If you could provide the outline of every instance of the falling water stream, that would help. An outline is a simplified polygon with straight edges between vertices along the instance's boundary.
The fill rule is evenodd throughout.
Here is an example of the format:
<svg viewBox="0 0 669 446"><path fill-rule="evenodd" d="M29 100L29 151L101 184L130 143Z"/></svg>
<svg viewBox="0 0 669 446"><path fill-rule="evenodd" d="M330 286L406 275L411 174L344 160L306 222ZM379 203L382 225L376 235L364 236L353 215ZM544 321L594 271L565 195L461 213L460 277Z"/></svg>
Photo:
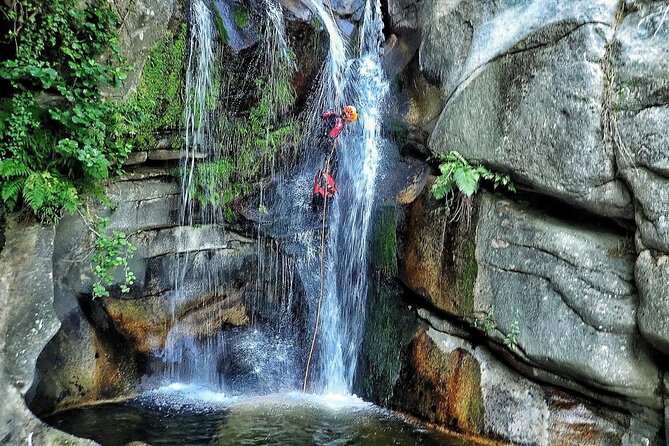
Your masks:
<svg viewBox="0 0 669 446"><path fill-rule="evenodd" d="M374 191L383 142L380 133L381 107L388 88L381 65L380 55L382 38L382 25L380 4L372 0L367 0L357 57L346 61L346 67L343 77L344 101L356 105L360 118L342 137L338 148L340 163L337 178L340 192L332 201L328 218L327 256L327 284L322 313L322 351L320 357L320 392L346 394L351 392L364 323L367 292L368 258L368 237L374 199Z"/></svg>
<svg viewBox="0 0 669 446"><path fill-rule="evenodd" d="M177 253L173 290L168 297L174 322L158 360L165 364L158 387L132 400L58 413L46 421L59 428L113 446L139 440L154 444L247 444L251 445L318 444L384 445L437 444L463 446L467 443L440 435L354 397L352 385L365 322L368 287L368 244L379 164L385 144L380 133L381 108L389 88L381 66L382 21L379 0L367 0L357 48L352 48L340 33L337 23L319 0L305 0L329 34L329 51L305 118L306 134L314 134L320 126L319 114L328 107L339 110L346 104L355 104L360 118L340 136L337 148L339 159L337 196L328 203L325 218L309 208L311 180L316 169L322 165L324 154L314 153L313 139L305 138L300 162L291 172L276 172L277 186L267 202L276 223L258 225L256 294L268 292L261 283L274 282L282 294L273 327L254 325L238 330L226 330L200 339L193 336L190 317L177 318L180 306L201 295L217 298L226 280L220 269L225 260L202 248ZM212 5L229 20L231 6L223 1L191 0L189 15L191 32L186 82L185 121L181 161L180 247L206 229L221 234L224 217L215 207L198 205L195 199L198 163L221 159L221 147L239 142L218 140L212 128L212 96L217 52ZM265 73L273 77L278 70L295 70L284 30L282 8L271 0L262 0L267 20L265 27ZM220 367L232 355L249 363L254 380L249 388L247 379L224 381ZM317 326L314 360L309 376L309 394L299 393L307 348ZM300 282L308 316L298 325L294 315L295 283ZM232 35L230 45L243 46L243 36ZM263 305L261 296L249 303L255 312ZM216 319L217 304L206 317ZM261 190L260 203L265 204L265 192ZM216 193L205 188L203 195Z"/></svg>

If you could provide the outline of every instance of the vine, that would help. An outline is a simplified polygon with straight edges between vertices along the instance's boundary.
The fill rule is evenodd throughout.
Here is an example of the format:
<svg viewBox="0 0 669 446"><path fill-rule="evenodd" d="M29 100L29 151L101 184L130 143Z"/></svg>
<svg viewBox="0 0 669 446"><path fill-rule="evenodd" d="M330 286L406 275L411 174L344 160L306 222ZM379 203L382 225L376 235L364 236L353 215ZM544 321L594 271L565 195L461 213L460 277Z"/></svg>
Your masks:
<svg viewBox="0 0 669 446"><path fill-rule="evenodd" d="M123 232L115 230L108 234L107 229L109 222L109 218L99 218L96 224L96 228L94 232L97 236L94 246L95 248L92 260L93 273L97 279L93 286L93 297L109 297L109 292L107 288L115 282L114 272L120 269L123 274L123 279L119 286L122 293L128 293L136 278L134 274L129 267L128 262L134 255L136 251L136 247L129 242L127 235Z"/></svg>

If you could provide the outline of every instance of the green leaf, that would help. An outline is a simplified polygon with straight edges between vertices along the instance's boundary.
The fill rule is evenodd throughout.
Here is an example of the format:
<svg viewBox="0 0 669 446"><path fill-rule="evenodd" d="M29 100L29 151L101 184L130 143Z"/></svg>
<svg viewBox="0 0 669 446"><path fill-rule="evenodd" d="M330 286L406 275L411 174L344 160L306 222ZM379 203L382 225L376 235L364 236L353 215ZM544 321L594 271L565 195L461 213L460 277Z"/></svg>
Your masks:
<svg viewBox="0 0 669 446"><path fill-rule="evenodd" d="M468 197L470 197L478 190L479 186L479 174L474 170L462 168L457 168L453 175L457 186L460 191Z"/></svg>

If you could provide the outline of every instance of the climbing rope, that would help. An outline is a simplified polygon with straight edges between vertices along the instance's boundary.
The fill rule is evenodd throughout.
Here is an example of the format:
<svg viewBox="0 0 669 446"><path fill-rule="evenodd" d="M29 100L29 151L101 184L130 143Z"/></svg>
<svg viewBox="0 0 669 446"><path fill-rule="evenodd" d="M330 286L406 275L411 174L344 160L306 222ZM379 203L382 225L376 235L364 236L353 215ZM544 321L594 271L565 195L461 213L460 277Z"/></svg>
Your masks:
<svg viewBox="0 0 669 446"><path fill-rule="evenodd" d="M321 238L320 253L320 290L313 336L307 362L303 383L303 392L306 393L310 366L314 350L318 332L321 309L324 292L324 260L325 240L326 218L327 205L328 197L327 199L327 192L324 197Z"/></svg>

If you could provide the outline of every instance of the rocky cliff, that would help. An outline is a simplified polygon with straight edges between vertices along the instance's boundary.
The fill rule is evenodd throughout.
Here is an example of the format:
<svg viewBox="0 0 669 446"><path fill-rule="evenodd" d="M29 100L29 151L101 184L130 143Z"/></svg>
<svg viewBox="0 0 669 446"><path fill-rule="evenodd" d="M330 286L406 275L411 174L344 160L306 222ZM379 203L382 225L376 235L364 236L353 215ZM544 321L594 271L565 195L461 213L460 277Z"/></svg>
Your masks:
<svg viewBox="0 0 669 446"><path fill-rule="evenodd" d="M383 389L360 385L377 400L430 421L465 432L477 433L520 444L664 444L666 345L667 239L663 226L669 216L666 196L669 155L662 129L669 118L665 75L669 27L665 21L668 2L587 0L569 2L436 0L427 2L389 1L388 11L392 40L409 42L418 34L422 38L414 53L405 50L404 60L410 61L398 77L397 86L409 138L404 141L406 154L459 152L470 160L510 174L520 192L503 195L483 193L460 221L442 213L427 187L416 201L400 208L397 220L398 279L403 286L404 308L389 309L387 293L377 291L373 305L395 319L408 305L415 318L415 329L386 341L397 346L393 353L367 345L367 371L387 381ZM435 110L427 104L443 105L433 119L416 120L416 110ZM385 365L391 360L401 371L389 374Z"/></svg>
<svg viewBox="0 0 669 446"><path fill-rule="evenodd" d="M356 392L383 405L458 432L523 445L660 445L666 440L667 411L666 356L669 350L669 151L664 131L669 121L667 64L669 49L669 1L601 0L546 1L532 0L390 0L384 7L386 27L386 69L392 81L399 115L387 119L406 163L396 164L390 155L387 177L392 197L377 202L372 249L374 286L369 293L366 329L356 379ZM270 243L257 245L244 218L235 221L232 230L215 225L179 227L179 185L173 173L179 158L179 128L174 124L153 128L150 143L137 147L126 166L127 174L109 186L110 206L100 206L97 212L110 217L110 228L127 231L139 251L131 266L138 279L128 297L113 287L110 299L91 300L92 275L88 261L94 238L79 216L67 217L53 230L7 218L0 242L2 360L0 393L11 403L2 414L1 443L87 444L44 426L27 409L24 398L38 414L134 393L141 377L154 372L147 358L162 347L174 323L189 321L194 338L245 325L253 318L272 317L253 311L245 304L262 290L272 299L282 292L258 275L259 256L279 256ZM147 76L168 82L172 74L157 71L161 48L183 45L184 6L176 1L113 2L123 25L124 53L137 69L116 100L132 100L136 91L147 97ZM511 175L518 193L481 192L468 206L463 217L453 219L431 195L430 156L456 150L470 160ZM292 80L300 107L304 104L319 64L317 40L308 9L298 2L282 2L294 21L290 31L301 65ZM239 28L226 37L235 50L229 72L243 75L259 36ZM176 309L168 307L175 271L185 265L190 283L187 299ZM343 30L352 32L361 2L332 2ZM221 265L216 274L225 279L224 293L212 296L205 285L209 264ZM247 107L255 98L245 90L253 79L240 76L234 107ZM161 123L176 96L151 98L161 104L150 121Z"/></svg>

